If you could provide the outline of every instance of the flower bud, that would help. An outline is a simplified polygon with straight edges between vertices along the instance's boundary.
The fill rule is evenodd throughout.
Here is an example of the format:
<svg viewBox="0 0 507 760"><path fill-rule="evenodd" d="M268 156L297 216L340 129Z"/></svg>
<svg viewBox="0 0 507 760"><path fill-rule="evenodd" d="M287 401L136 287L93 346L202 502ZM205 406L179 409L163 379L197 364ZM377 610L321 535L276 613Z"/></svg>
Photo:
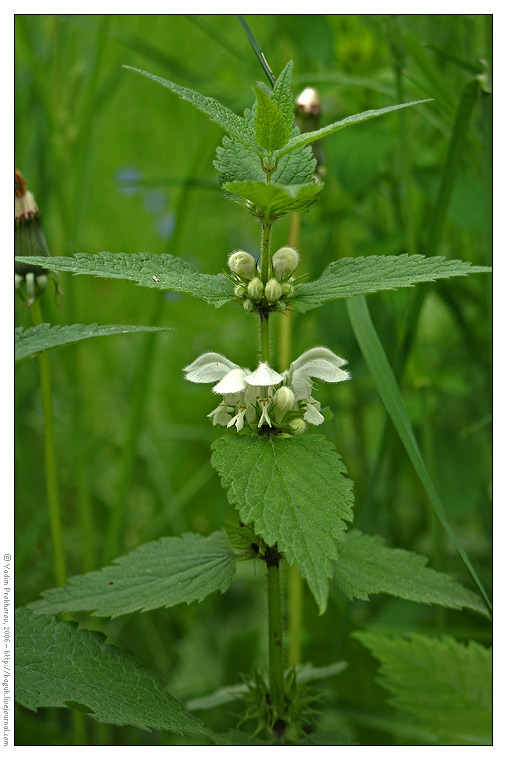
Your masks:
<svg viewBox="0 0 507 760"><path fill-rule="evenodd" d="M277 279L281 280L291 275L296 268L299 262L299 254L294 248L288 247L281 247L273 256L272 263Z"/></svg>
<svg viewBox="0 0 507 760"><path fill-rule="evenodd" d="M255 277L256 271L256 260L252 255L244 251L237 251L232 253L231 253L228 259L228 265L232 272L245 279L249 279L250 280Z"/></svg>
<svg viewBox="0 0 507 760"><path fill-rule="evenodd" d="M306 428L306 425L303 419L299 418L295 418L289 422L289 427L294 434L300 434L304 432Z"/></svg>
<svg viewBox="0 0 507 760"><path fill-rule="evenodd" d="M253 311L254 307L254 305L251 299L247 298L243 301L243 307L245 311L249 312Z"/></svg>
<svg viewBox="0 0 507 760"><path fill-rule="evenodd" d="M282 294L285 296L290 295L292 294L294 289L292 285L288 282L286 282L282 284Z"/></svg>
<svg viewBox="0 0 507 760"><path fill-rule="evenodd" d="M243 285L239 284L235 287L234 291L235 295L239 298L243 298L246 294L246 287Z"/></svg>
<svg viewBox="0 0 507 760"><path fill-rule="evenodd" d="M276 307L277 311L284 313L286 309L286 302L281 300L280 300L276 303Z"/></svg>
<svg viewBox="0 0 507 760"><path fill-rule="evenodd" d="M282 287L278 281L274 277L266 283L265 290L265 296L268 302L272 303L278 300L282 294Z"/></svg>
<svg viewBox="0 0 507 760"><path fill-rule="evenodd" d="M277 423L281 422L286 412L291 410L295 402L294 394L290 388L286 386L281 386L275 393L273 397L273 401L274 417Z"/></svg>
<svg viewBox="0 0 507 760"><path fill-rule="evenodd" d="M260 278L254 277L248 284L247 291L249 296L255 301L257 301L261 299L264 293L264 287L262 282Z"/></svg>

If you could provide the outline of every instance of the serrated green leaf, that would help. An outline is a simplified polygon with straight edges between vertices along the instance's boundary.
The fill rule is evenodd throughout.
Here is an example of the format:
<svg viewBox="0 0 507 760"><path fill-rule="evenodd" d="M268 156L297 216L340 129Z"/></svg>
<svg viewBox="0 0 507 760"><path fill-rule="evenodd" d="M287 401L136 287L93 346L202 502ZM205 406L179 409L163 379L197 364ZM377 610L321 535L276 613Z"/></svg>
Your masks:
<svg viewBox="0 0 507 760"><path fill-rule="evenodd" d="M69 271L79 275L90 275L107 278L131 280L142 286L163 290L169 290L190 294L218 308L234 298L231 284L225 275L200 274L190 263L168 254L155 254L141 253L133 254L102 252L97 254L79 253L66 257L51 257L51 268L58 271ZM42 257L31 257L30 262L40 264ZM27 262L26 257L19 257L18 261Z"/></svg>
<svg viewBox="0 0 507 760"><path fill-rule="evenodd" d="M222 530L205 537L195 534L185 534L181 537L166 537L143 545L126 555L115 560L111 566L84 575L71 578L65 586L42 592L43 599L27 605L37 613L52 614L60 612L92 611L95 616L112 618L129 613L173 606L185 602L202 601L207 595L218 590L224 592L229 586L235 572L235 559Z"/></svg>
<svg viewBox="0 0 507 760"><path fill-rule="evenodd" d="M288 123L278 106L262 89L255 87L253 88L257 98L255 111L254 124L257 142L260 146L270 153L286 145L292 133L292 120Z"/></svg>
<svg viewBox="0 0 507 760"><path fill-rule="evenodd" d="M385 290L393 290L403 287L409 287L421 282L431 282L437 279L468 275L474 273L491 271L489 267L477 266L458 260L448 260L442 257L425 257L421 255L402 254L397 256L377 256L346 258L333 262L327 266L319 279L302 285L298 291L291 306L296 311L305 312L322 305L326 301L341 298L351 298L355 296Z"/></svg>
<svg viewBox="0 0 507 760"><path fill-rule="evenodd" d="M167 88L205 114L229 134L245 145L262 154L256 143L255 133L246 121L214 98L205 96L194 90L181 86L166 79L137 68L129 66L124 67L148 78Z"/></svg>
<svg viewBox="0 0 507 760"><path fill-rule="evenodd" d="M222 188L233 195L232 199L244 206L254 215L268 224L288 213L307 211L310 206L315 203L323 187L322 183L315 183L300 185L277 185L260 182L226 182Z"/></svg>
<svg viewBox="0 0 507 760"><path fill-rule="evenodd" d="M217 171L217 182L221 188L225 182L234 181L255 181L266 182L266 176L264 172L259 158L256 153L249 149L237 140L224 135L223 142L223 146L217 147L217 159L212 163Z"/></svg>
<svg viewBox="0 0 507 760"><path fill-rule="evenodd" d="M276 152L275 156L280 157L297 148L303 147L354 124L360 123L380 116L384 114L431 101L433 99L425 99L387 107L380 109L370 110L354 115L350 116L326 126L318 130L303 133L294 137L281 149Z"/></svg>
<svg viewBox="0 0 507 760"><path fill-rule="evenodd" d="M132 333L139 333L163 331L168 331L175 328L131 325L99 325L95 324L85 325L80 324L64 325L52 325L45 323L27 329L20 327L15 329L15 360L18 361L45 350L90 338Z"/></svg>
<svg viewBox="0 0 507 760"><path fill-rule="evenodd" d="M291 89L292 81L292 77L294 65L291 59L287 64L276 80L274 87L270 95L271 99L279 108L286 125L292 127L294 119L294 101Z"/></svg>
<svg viewBox="0 0 507 760"><path fill-rule="evenodd" d="M466 646L447 636L438 639L413 633L410 639L399 636L394 637L372 632L355 632L354 636L381 662L379 682L393 695L391 703L414 718L423 727L437 734L444 743L475 744L490 744L492 723L492 671L491 650L472 641Z"/></svg>
<svg viewBox="0 0 507 760"><path fill-rule="evenodd" d="M291 152L283 157L277 162L277 167L273 173L271 180L273 184L283 184L287 185L294 184L307 184L314 181L313 177L317 163L311 147L304 147Z"/></svg>
<svg viewBox="0 0 507 760"><path fill-rule="evenodd" d="M346 468L330 441L320 434L305 434L292 438L245 436L232 434L223 436L214 442L211 461L228 491L228 499L238 510L243 522L253 525L255 532L269 545L277 545L290 564L297 563L315 598L321 614L327 609L328 579L332 572L332 560L337 558L336 540L346 531L345 521L352 520L353 483L345 477Z"/></svg>
<svg viewBox="0 0 507 760"><path fill-rule="evenodd" d="M416 602L428 604L436 604L451 608L460 609L467 607L487 615L487 611L482 601L476 594L455 581L449 576L426 567L428 561L426 557L400 549L392 549L385 546L381 538L361 534L358 530L348 532L337 544L338 558L333 564L333 580L340 590L351 600L355 598L368 600L370 594L385 593Z"/></svg>
<svg viewBox="0 0 507 760"><path fill-rule="evenodd" d="M221 743L220 738L186 710L183 704L164 690L162 678L157 674L144 669L133 657L125 655L117 648L104 643L105 636L96 632L76 629L78 624L58 621L48 616L34 614L25 608L18 609L15 617L16 691L15 696L18 703L33 711L41 707L63 707L78 704L88 708L92 717L100 722L116 725L130 725L146 730L153 729L170 731L180 735L200 735Z"/></svg>

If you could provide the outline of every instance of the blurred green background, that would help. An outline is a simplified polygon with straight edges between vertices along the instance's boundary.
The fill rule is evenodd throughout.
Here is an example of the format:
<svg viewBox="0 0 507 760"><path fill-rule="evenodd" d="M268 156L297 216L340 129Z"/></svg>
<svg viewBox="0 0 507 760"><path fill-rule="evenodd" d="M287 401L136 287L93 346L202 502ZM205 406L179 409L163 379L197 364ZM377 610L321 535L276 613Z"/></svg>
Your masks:
<svg viewBox="0 0 507 760"><path fill-rule="evenodd" d="M42 210L45 233L52 255L99 251L171 253L193 262L202 272L220 273L232 249L259 250L259 229L252 216L222 197L211 162L223 134L207 118L160 86L122 68L123 64L139 67L215 97L238 112L253 104L252 84L264 76L236 16L16 16L16 163ZM315 278L329 261L345 256L428 252L439 183L454 180L435 254L487 265L491 264L491 94L484 87L477 95L454 168L445 164L462 90L491 60L491 16L461 15L358 16L354 15L246 16L276 76L291 57L295 64L294 94L309 85L319 88L323 125L363 110L421 98L434 98L433 102L354 127L327 139L322 145L327 173L320 202L301 218L301 269ZM144 290L132 283L59 275L64 296L55 302L51 285L41 302L45 322L165 324L177 331L152 337L125 336L93 340L51 352L58 463L68 575L95 569L111 558L111 520L115 509L123 516L117 555L163 535L214 531L233 515L209 461L211 442L219 433L205 417L216 404L209 387L185 383L181 369L203 351L219 351L244 367L256 365L257 320L230 305L217 311L190 297ZM491 278L482 274L424 288L424 298L400 386L425 459L449 517L488 590L490 586L491 492ZM432 517L430 506L398 437L389 426L383 437L384 410L354 338L342 300L294 319L293 356L322 343L348 360L353 380L340 386L319 386L319 398L335 415L320 430L335 442L356 485L356 527L382 535L389 544L429 555L431 564L471 585L458 556ZM199 604L108 621L83 616L83 620L165 677L169 690L184 700L238 681L238 675L265 665L264 567L241 564L230 591ZM346 658L349 669L327 682L323 724L362 744L406 744L420 741L386 702L386 692L375 683L376 662L348 633L361 627L451 635L490 644L489 624L471 613L444 611L382 597L352 604L333 592L326 615L320 618L310 594L305 596L303 660L319 665ZM16 605L26 604L55 583L45 488L43 426L37 361L26 360L16 370ZM374 322L391 362L396 363L416 289L368 297ZM16 744L65 744L71 741L70 711L18 711ZM89 744L159 744L184 742L174 737L86 723ZM218 730L232 725L229 708L202 716ZM274 226L274 245L287 244L289 219ZM30 326L30 313L17 301L15 324Z"/></svg>

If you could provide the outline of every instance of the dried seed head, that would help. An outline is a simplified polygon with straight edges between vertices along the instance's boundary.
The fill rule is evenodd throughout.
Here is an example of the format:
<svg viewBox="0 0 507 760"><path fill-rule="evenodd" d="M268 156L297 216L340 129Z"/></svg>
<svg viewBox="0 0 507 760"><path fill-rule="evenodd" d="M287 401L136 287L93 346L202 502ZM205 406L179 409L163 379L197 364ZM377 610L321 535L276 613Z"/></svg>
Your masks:
<svg viewBox="0 0 507 760"><path fill-rule="evenodd" d="M35 201L34 197L31 192L27 191L26 187L26 183L20 171L15 168L15 222L19 223L33 218L39 215L39 210Z"/></svg>

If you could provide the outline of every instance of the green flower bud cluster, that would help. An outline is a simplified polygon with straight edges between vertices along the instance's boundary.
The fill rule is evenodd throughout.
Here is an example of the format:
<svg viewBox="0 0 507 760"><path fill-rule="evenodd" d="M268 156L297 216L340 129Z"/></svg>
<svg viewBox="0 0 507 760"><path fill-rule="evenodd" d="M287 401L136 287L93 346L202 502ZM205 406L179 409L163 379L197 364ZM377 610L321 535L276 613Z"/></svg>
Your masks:
<svg viewBox="0 0 507 760"><path fill-rule="evenodd" d="M272 276L264 283L261 278L261 272L255 258L250 254L244 251L236 251L230 254L228 260L228 266L232 273L231 278L235 286L234 291L236 297L242 301L243 308L250 312L264 310L285 311L294 291L294 287L291 280L299 261L299 254L295 249L288 247L282 247L273 255L271 265Z"/></svg>

